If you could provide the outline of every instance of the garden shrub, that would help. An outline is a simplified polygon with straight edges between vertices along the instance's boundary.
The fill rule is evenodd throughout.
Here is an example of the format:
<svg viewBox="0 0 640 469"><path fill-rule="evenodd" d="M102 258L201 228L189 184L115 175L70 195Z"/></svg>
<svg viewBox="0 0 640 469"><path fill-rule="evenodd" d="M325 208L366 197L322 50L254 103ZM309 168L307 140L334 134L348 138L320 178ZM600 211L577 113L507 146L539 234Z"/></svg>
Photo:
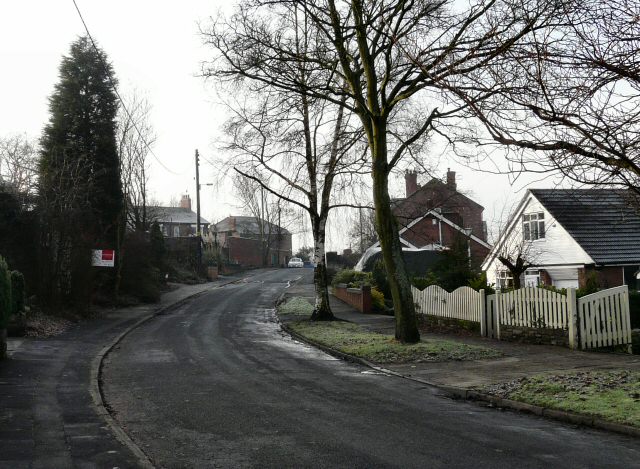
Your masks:
<svg viewBox="0 0 640 469"><path fill-rule="evenodd" d="M566 287L561 289L551 285L542 284L537 287L541 289L542 289L561 294L562 295L566 295L567 293Z"/></svg>
<svg viewBox="0 0 640 469"><path fill-rule="evenodd" d="M11 295L12 303L11 314L15 315L16 314L24 310L25 300L25 284L24 277L21 272L15 270L10 273L11 283Z"/></svg>
<svg viewBox="0 0 640 469"><path fill-rule="evenodd" d="M374 265L371 273L373 285L387 298L391 298L391 293L383 260L377 260Z"/></svg>
<svg viewBox="0 0 640 469"><path fill-rule="evenodd" d="M486 295L495 294L495 289L493 285L488 285L487 279L486 272L481 272L481 273L470 279L468 283L469 287L477 291L484 289Z"/></svg>
<svg viewBox="0 0 640 469"><path fill-rule="evenodd" d="M629 291L629 304L631 324L632 329L636 328L640 328L640 291Z"/></svg>
<svg viewBox="0 0 640 469"><path fill-rule="evenodd" d="M155 265L156 261L151 241L147 237L145 233L135 231L128 234L123 247L124 254L122 258L121 283L120 288L121 292L137 299L145 303L150 303L157 302L160 298L161 289L164 282L164 278L159 268Z"/></svg>
<svg viewBox="0 0 640 469"><path fill-rule="evenodd" d="M373 312L385 312L385 296L381 291L374 287L371 290L372 304L372 308Z"/></svg>
<svg viewBox="0 0 640 469"><path fill-rule="evenodd" d="M419 277L412 277L411 280L412 285L419 290L423 290L427 287L433 285L438 285L438 279L436 275L432 271L428 271L425 276Z"/></svg>
<svg viewBox="0 0 640 469"><path fill-rule="evenodd" d="M339 284L347 284L348 287L352 288L356 288L360 287L364 285L372 285L372 278L371 273L357 271L350 269L344 269L337 272L332 281L332 286L336 286Z"/></svg>
<svg viewBox="0 0 640 469"><path fill-rule="evenodd" d="M6 328L8 323L12 308L11 293L11 277L9 269L6 262L3 257L0 256L0 329Z"/></svg>

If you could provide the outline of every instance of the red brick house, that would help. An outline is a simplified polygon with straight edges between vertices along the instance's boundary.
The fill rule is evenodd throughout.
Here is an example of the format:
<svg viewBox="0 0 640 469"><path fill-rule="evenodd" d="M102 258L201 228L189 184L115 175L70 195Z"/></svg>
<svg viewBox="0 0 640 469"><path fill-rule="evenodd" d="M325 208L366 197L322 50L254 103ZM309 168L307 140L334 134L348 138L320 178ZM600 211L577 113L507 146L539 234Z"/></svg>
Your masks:
<svg viewBox="0 0 640 469"><path fill-rule="evenodd" d="M219 246L224 258L227 262L245 267L278 266L285 266L292 256L292 235L287 229L255 217L241 216L229 216L213 226L209 237L211 241Z"/></svg>
<svg viewBox="0 0 640 469"><path fill-rule="evenodd" d="M409 171L405 174L406 193L404 198L392 200L392 210L398 222L400 238L404 252L441 251L450 248L458 237L462 237L467 240L470 257L478 266L489 252L492 247L487 243L486 224L483 219L484 208L479 204L457 190L455 172L448 170L445 181L433 178L421 187L417 182L417 172ZM358 264L358 268L364 268L368 258L380 249L377 242L369 249Z"/></svg>

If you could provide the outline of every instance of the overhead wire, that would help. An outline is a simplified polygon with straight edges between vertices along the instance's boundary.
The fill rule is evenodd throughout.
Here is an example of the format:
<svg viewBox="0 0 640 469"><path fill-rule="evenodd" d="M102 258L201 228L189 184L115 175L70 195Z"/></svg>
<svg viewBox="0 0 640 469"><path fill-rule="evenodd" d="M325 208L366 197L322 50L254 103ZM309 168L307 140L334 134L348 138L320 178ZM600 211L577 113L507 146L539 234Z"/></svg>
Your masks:
<svg viewBox="0 0 640 469"><path fill-rule="evenodd" d="M103 61L103 56L97 46L92 36L81 12L75 0L72 1L83 25L87 35L103 66L111 86L127 116L130 120L143 143L149 152L154 158L165 170L174 175L180 176L183 173L177 173L166 166L159 158L150 147L128 109L124 101L120 95L109 70L109 69Z"/></svg>

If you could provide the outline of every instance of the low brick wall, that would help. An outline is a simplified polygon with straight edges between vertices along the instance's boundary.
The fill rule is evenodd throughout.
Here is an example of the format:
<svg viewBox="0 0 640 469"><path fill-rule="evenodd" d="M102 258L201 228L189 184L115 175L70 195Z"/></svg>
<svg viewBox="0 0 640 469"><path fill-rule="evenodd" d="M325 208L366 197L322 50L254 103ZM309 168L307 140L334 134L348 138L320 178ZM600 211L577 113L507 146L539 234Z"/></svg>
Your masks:
<svg viewBox="0 0 640 469"><path fill-rule="evenodd" d="M246 269L242 266L238 264L222 264L218 267L218 271L220 274L227 275L232 275L241 272Z"/></svg>
<svg viewBox="0 0 640 469"><path fill-rule="evenodd" d="M564 329L544 328L532 328L500 324L500 340L532 344L555 345L569 347L569 339L568 330Z"/></svg>
<svg viewBox="0 0 640 469"><path fill-rule="evenodd" d="M453 318L446 318L434 315L420 314L419 317L420 321L428 328L433 328L438 329L439 332L449 332L470 331L480 334L480 323L464 320Z"/></svg>
<svg viewBox="0 0 640 469"><path fill-rule="evenodd" d="M367 286L364 286L360 288L348 288L345 284L340 284L333 288L333 295L339 299L352 306L364 313L371 313L372 309L371 287Z"/></svg>

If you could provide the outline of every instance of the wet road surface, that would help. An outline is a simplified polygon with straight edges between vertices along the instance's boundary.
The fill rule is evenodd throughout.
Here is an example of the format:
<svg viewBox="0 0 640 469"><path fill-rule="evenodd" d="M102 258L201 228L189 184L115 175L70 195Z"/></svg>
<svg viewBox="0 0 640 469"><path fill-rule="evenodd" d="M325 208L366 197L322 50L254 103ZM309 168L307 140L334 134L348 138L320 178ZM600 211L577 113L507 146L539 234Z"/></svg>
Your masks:
<svg viewBox="0 0 640 469"><path fill-rule="evenodd" d="M274 302L291 281L304 274L302 281L312 281L309 269L254 271L242 281L211 291L149 322L130 333L107 358L103 373L103 395L119 423L158 467L396 467L400 468L419 467L564 467L640 467L640 443L630 438L558 423L533 416L495 410L442 398L435 390L404 379L384 375L336 359L290 338L280 330L273 308Z"/></svg>

